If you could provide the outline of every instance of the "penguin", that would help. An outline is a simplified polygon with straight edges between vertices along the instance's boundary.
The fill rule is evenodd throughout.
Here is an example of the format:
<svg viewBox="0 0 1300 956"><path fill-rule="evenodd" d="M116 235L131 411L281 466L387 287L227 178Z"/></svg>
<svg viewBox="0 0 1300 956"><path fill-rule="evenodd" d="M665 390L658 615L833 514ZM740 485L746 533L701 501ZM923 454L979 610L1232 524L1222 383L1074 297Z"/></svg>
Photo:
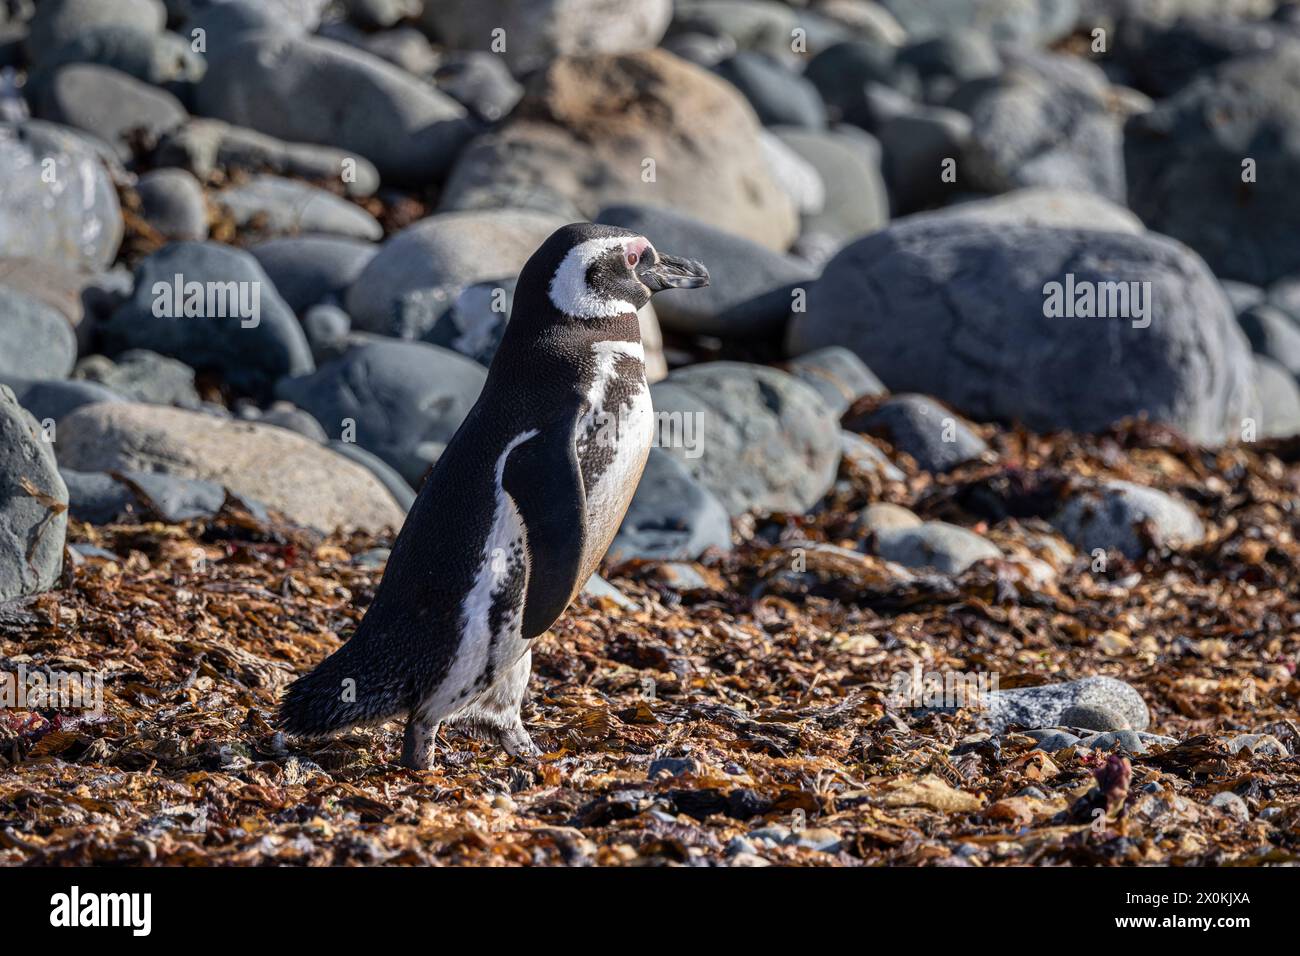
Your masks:
<svg viewBox="0 0 1300 956"><path fill-rule="evenodd" d="M377 593L353 636L337 651L289 687L280 707L279 726L296 737L318 737L407 715L401 763L417 771L431 768L438 729L446 721L496 743L514 757L538 754L520 714L531 669L531 644L554 624L597 567L616 533L642 474L655 429L637 313L659 290L707 286L709 273L702 263L661 253L644 237L617 227L574 222L555 231L527 261L518 279L512 312L478 400L430 471L398 535Z"/></svg>

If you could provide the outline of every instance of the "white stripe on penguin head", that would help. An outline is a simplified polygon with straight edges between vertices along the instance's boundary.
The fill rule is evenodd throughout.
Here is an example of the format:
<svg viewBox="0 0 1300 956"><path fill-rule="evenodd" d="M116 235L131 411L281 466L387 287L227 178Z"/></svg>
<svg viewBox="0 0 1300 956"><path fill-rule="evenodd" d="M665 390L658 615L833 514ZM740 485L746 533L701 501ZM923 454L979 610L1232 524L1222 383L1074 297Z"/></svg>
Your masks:
<svg viewBox="0 0 1300 956"><path fill-rule="evenodd" d="M596 260L613 248L625 248L628 241L635 241L635 237L604 237L585 241L575 246L569 251L552 278L548 291L551 302L560 311L575 318L588 319L612 317L638 311L632 304L624 300L604 297L590 288L586 280L587 271Z"/></svg>

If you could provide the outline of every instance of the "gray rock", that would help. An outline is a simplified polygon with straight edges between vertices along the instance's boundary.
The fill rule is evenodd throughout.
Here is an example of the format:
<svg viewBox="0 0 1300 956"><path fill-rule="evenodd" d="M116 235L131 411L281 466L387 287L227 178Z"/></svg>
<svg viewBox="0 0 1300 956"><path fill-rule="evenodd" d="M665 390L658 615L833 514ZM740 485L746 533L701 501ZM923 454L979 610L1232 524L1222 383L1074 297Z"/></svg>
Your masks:
<svg viewBox="0 0 1300 956"><path fill-rule="evenodd" d="M638 610L638 605L627 597L618 589L598 575L594 574L587 581L582 593L590 597L608 599L625 610Z"/></svg>
<svg viewBox="0 0 1300 956"><path fill-rule="evenodd" d="M803 512L817 502L833 484L839 457L839 426L834 415L810 387L780 370L734 362L710 362L679 369L651 388L659 429L658 442L684 465L693 477L715 493L733 517L749 510Z"/></svg>
<svg viewBox="0 0 1300 956"><path fill-rule="evenodd" d="M652 780L660 776L673 777L697 773L699 769L698 762L691 758L658 757L651 762L647 771L647 778Z"/></svg>
<svg viewBox="0 0 1300 956"><path fill-rule="evenodd" d="M167 239L201 241L206 239L209 233L208 212L202 188L194 176L182 169L167 168L153 171L141 177L137 186L146 220Z"/></svg>
<svg viewBox="0 0 1300 956"><path fill-rule="evenodd" d="M371 196L379 186L379 173L370 161L354 153L313 144L290 143L262 133L210 119L193 119L163 139L153 159L160 165L184 166L206 181L218 167L267 170L274 173L311 179L334 179L340 181L348 195L355 197Z"/></svg>
<svg viewBox="0 0 1300 956"><path fill-rule="evenodd" d="M1148 742L1144 735L1131 730L1119 730L1117 731L1087 735L1080 740L1079 745L1095 750L1104 751L1120 750L1132 754L1141 754L1149 751Z"/></svg>
<svg viewBox="0 0 1300 956"><path fill-rule="evenodd" d="M993 43L986 34L973 31L963 31L942 34L915 41L901 48L895 61L895 69L913 71L920 77L925 100L931 103L942 103L963 82L997 75L1001 70L1002 62Z"/></svg>
<svg viewBox="0 0 1300 956"><path fill-rule="evenodd" d="M512 310L516 278L470 285L452 299L443 289L416 290L404 296L397 305L392 332L400 337L417 337L432 344L451 349L469 357L485 366L489 364L499 345Z"/></svg>
<svg viewBox="0 0 1300 956"><path fill-rule="evenodd" d="M177 476L144 472L121 472L122 483L133 493L133 497L146 512L156 514L162 521L175 523L214 515L220 511L225 502L226 490L221 484L206 480L181 478Z"/></svg>
<svg viewBox="0 0 1300 956"><path fill-rule="evenodd" d="M277 29L293 34L304 34L313 32L321 25L324 13L331 0L207 0L207 9L213 11L225 11L229 14L237 13L248 25L248 29L256 29L263 25L272 25ZM244 8L251 7L260 16L254 20Z"/></svg>
<svg viewBox="0 0 1300 956"><path fill-rule="evenodd" d="M118 355L115 360L99 355L88 356L79 363L73 373L73 378L100 383L132 401L194 409L200 407L201 401L196 389L194 370L182 362L147 350L128 350Z"/></svg>
<svg viewBox="0 0 1300 956"><path fill-rule="evenodd" d="M45 440L34 419L20 406L8 387L0 386L0 603L50 589L56 584L61 574L67 523L67 489L59 474L51 444Z"/></svg>
<svg viewBox="0 0 1300 956"><path fill-rule="evenodd" d="M1071 706L1061 714L1060 725L1071 728L1104 732L1130 729L1125 715L1102 705L1082 703Z"/></svg>
<svg viewBox="0 0 1300 956"><path fill-rule="evenodd" d="M261 33L245 35L210 58L208 71L196 90L198 112L287 140L335 147L367 157L387 180L417 184L438 178L445 172L472 131L462 106L396 67L364 52L328 40Z"/></svg>
<svg viewBox="0 0 1300 956"><path fill-rule="evenodd" d="M932 106L918 108L892 118L880 125L878 132L884 155L884 170L891 194L893 212L897 215L940 204L962 187L960 172L972 132L972 120L956 110ZM944 181L945 164L951 162L957 174L957 181Z"/></svg>
<svg viewBox="0 0 1300 956"><path fill-rule="evenodd" d="M487 4L474 0L440 0L436 3L425 3L421 24L426 31L452 49L490 51L496 35L493 30L503 30L506 41L504 50L496 50L517 74L539 67L557 56L624 53L654 47L663 36L672 16L672 0L652 0L628 6L615 7L601 0L540 0Z"/></svg>
<svg viewBox="0 0 1300 956"><path fill-rule="evenodd" d="M59 310L37 299L4 285L0 285L0 379L20 376L38 378L64 378L69 374L76 359L77 343L73 328Z"/></svg>
<svg viewBox="0 0 1300 956"><path fill-rule="evenodd" d="M19 403L41 424L55 422L81 406L95 403L125 401L123 397L106 386L91 382L59 380L28 380L14 377L4 379L0 382L11 389Z"/></svg>
<svg viewBox="0 0 1300 956"><path fill-rule="evenodd" d="M100 472L90 473L65 468L59 470L68 492L69 514L76 520L95 525L111 524L125 516L138 512L137 498L129 488L108 474Z"/></svg>
<svg viewBox="0 0 1300 956"><path fill-rule="evenodd" d="M1244 800L1236 794L1230 791L1221 791L1214 796L1210 802L1211 806L1219 809L1240 822L1248 822L1250 818L1250 812Z"/></svg>
<svg viewBox="0 0 1300 956"><path fill-rule="evenodd" d="M384 341L353 349L311 375L281 380L275 394L312 413L332 439L352 440L388 463L414 487L418 487L427 469L437 459L475 401L486 377L485 369L460 354L421 343Z"/></svg>
<svg viewBox="0 0 1300 956"><path fill-rule="evenodd" d="M1150 720L1148 709L1138 692L1128 684L1110 677L1094 676L1056 684L992 691L984 696L981 720L991 726L995 733L1002 733L1012 724L1030 728L1060 727L1062 715L1071 707L1084 704L1102 707L1122 716L1133 730L1146 730Z"/></svg>
<svg viewBox="0 0 1300 956"><path fill-rule="evenodd" d="M786 371L813 387L832 411L841 416L860 397L882 395L887 391L877 376L852 352L838 346L831 346L796 357L785 364Z"/></svg>
<svg viewBox="0 0 1300 956"><path fill-rule="evenodd" d="M214 53L228 47L241 37L250 34L273 31L296 35L304 32L292 23L278 16L272 5L256 0L217 0L210 3L195 3L193 14L184 18L183 30L188 37L203 37L205 48Z"/></svg>
<svg viewBox="0 0 1300 956"><path fill-rule="evenodd" d="M1264 356L1256 355L1254 359L1256 388L1259 398L1261 417L1257 432L1258 437L1289 437L1300 433L1300 388L1294 375L1278 363Z"/></svg>
<svg viewBox="0 0 1300 956"><path fill-rule="evenodd" d="M361 240L340 236L305 235L273 239L259 243L248 250L263 268L278 292L293 311L301 315L322 302L342 298L379 251L379 246Z"/></svg>
<svg viewBox="0 0 1300 956"><path fill-rule="evenodd" d="M283 513L290 521L328 533L340 528L382 533L400 526L405 515L371 472L317 443L285 429L162 406L130 403L112 403L82 407L59 422L57 450L61 467L87 472L140 471L219 483L246 501L260 502Z"/></svg>
<svg viewBox="0 0 1300 956"><path fill-rule="evenodd" d="M403 510L408 512L414 503L416 494L409 483L382 459L353 443L338 441L328 441L329 447L337 453L366 467L384 486Z"/></svg>
<svg viewBox="0 0 1300 956"><path fill-rule="evenodd" d="M648 206L613 206L601 210L597 221L627 228L650 239L657 249L703 262L710 271L710 285L704 289L668 290L655 296L655 310L663 326L677 331L737 338L764 337L783 330L797 289L806 289L816 277L804 263L670 210Z"/></svg>
<svg viewBox="0 0 1300 956"><path fill-rule="evenodd" d="M123 236L123 224L115 187L106 169L83 139L56 125L35 121L18 124L0 123L0 255L76 264L97 272L114 259Z"/></svg>
<svg viewBox="0 0 1300 956"><path fill-rule="evenodd" d="M818 89L827 105L831 119L853 124L869 130L874 128L875 113L868 101L871 85L890 87L897 81L894 66L896 49L886 42L857 39L834 44L816 53L805 69L805 75ZM914 88L901 92L905 93L920 92Z"/></svg>
<svg viewBox="0 0 1300 956"><path fill-rule="evenodd" d="M502 58L496 54L476 51L459 51L446 56L438 65L433 77L438 88L464 106L483 121L493 123L505 117L515 106L523 96L523 88L511 75Z"/></svg>
<svg viewBox="0 0 1300 956"><path fill-rule="evenodd" d="M823 185L824 201L821 212L803 216L800 236L825 235L836 245L882 228L889 220L889 200L881 170L879 147L868 144L864 137L853 137L840 130L814 131L779 127L772 130L782 142L814 167Z"/></svg>
<svg viewBox="0 0 1300 956"><path fill-rule="evenodd" d="M324 303L307 308L302 320L303 328L314 358L318 366L341 356L347 350L351 320L346 312L336 306Z"/></svg>
<svg viewBox="0 0 1300 956"><path fill-rule="evenodd" d="M1200 77L1210 74L1216 66L1231 60L1257 53L1268 53L1280 44L1295 41L1275 23L1253 19L1243 22L1230 16L1184 16L1172 23L1159 23L1147 15L1129 16L1115 35L1113 60L1127 70L1135 86L1159 100L1172 96Z"/></svg>
<svg viewBox="0 0 1300 956"><path fill-rule="evenodd" d="M898 468L881 449L859 435L850 431L841 430L841 451L843 460L858 470L875 475L884 480L891 481L903 481L906 477L905 473Z"/></svg>
<svg viewBox="0 0 1300 956"><path fill-rule="evenodd" d="M815 215L823 211L825 204L825 188L817 169L766 127L759 134L759 142L771 174L795 205L801 216Z"/></svg>
<svg viewBox="0 0 1300 956"><path fill-rule="evenodd" d="M370 34L363 34L359 46L364 50L418 77L428 77L439 64L440 59L427 38L416 27L407 26Z"/></svg>
<svg viewBox="0 0 1300 956"><path fill-rule="evenodd" d="M1253 285L1232 280L1221 280L1220 284L1234 311L1238 316L1251 307L1265 302L1266 298L1265 290Z"/></svg>
<svg viewBox="0 0 1300 956"><path fill-rule="evenodd" d="M993 224L1032 226L1140 234L1146 231L1140 220L1124 207L1095 194L1066 188L1044 187L1027 187L992 197L962 201L934 214L949 222L969 218Z"/></svg>
<svg viewBox="0 0 1300 956"><path fill-rule="evenodd" d="M1038 730L1036 731L1026 731L1027 734L1035 739L1036 745L1035 749L1050 753L1054 753L1080 743L1080 737L1064 731L1050 730Z"/></svg>
<svg viewBox="0 0 1300 956"><path fill-rule="evenodd" d="M175 243L144 259L137 269L135 293L99 330L108 354L139 348L177 358L196 370L216 369L235 390L263 395L279 377L309 373L314 367L310 350L297 320L251 254L213 243ZM202 303L185 289L193 282L204 292ZM176 276L181 276L183 292L179 303L175 301Z"/></svg>
<svg viewBox="0 0 1300 956"><path fill-rule="evenodd" d="M1300 327L1284 311L1267 304L1260 304L1249 307L1238 316L1238 322L1256 354L1266 357L1281 365L1293 376L1300 375Z"/></svg>
<svg viewBox="0 0 1300 956"><path fill-rule="evenodd" d="M1238 734L1230 738L1227 742L1227 747L1232 754L1240 754L1244 751L1251 756L1260 756L1286 759L1290 755L1286 747L1275 736L1268 734Z"/></svg>
<svg viewBox="0 0 1300 956"><path fill-rule="evenodd" d="M119 156L125 161L133 156L132 143L139 141L149 148L166 133L181 126L189 116L184 107L173 95L111 68L92 64L69 64L57 69L42 87L34 105L35 113L43 119L71 126L92 133L115 148Z"/></svg>
<svg viewBox="0 0 1300 956"><path fill-rule="evenodd" d="M1293 94L1300 81L1300 53L1289 46L1273 53L1236 59L1126 123L1124 146L1131 206L1150 228L1185 242L1202 256L1217 276L1265 286L1279 278L1300 271L1300 238L1289 225L1300 217L1300 193L1292 185L1300 175L1300 99ZM1254 183L1242 182L1244 160L1253 159L1259 172Z"/></svg>
<svg viewBox="0 0 1300 956"><path fill-rule="evenodd" d="M311 414L298 408L287 402L277 401L254 419L260 423L287 429L324 445L329 442L329 438L320 424Z"/></svg>
<svg viewBox="0 0 1300 956"><path fill-rule="evenodd" d="M759 51L775 57L791 58L790 41L793 29L800 25L799 17L785 4L768 0L680 0L674 4L674 14L671 29L674 34L683 32L725 37L735 49Z"/></svg>
<svg viewBox="0 0 1300 956"><path fill-rule="evenodd" d="M82 34L98 28L115 26L132 28L154 34L161 33L166 19L166 10L158 0L42 0L31 20L25 47L32 60L39 62L46 53L53 51Z"/></svg>
<svg viewBox="0 0 1300 956"><path fill-rule="evenodd" d="M715 71L743 93L764 126L780 124L817 129L825 127L827 122L826 108L816 87L775 58L749 51L740 51L734 56L716 65Z"/></svg>
<svg viewBox="0 0 1300 956"><path fill-rule="evenodd" d="M876 535L876 553L884 559L912 568L932 568L943 574L955 575L961 573L977 561L1001 558L1001 551L985 538L964 528L941 521L929 521L915 527L887 528L879 530Z"/></svg>
<svg viewBox="0 0 1300 956"><path fill-rule="evenodd" d="M976 0L964 3L952 3L947 0L880 0L881 4L895 17L909 38L916 40L953 33L979 31L1000 42L1022 45L1044 45L1068 35L1074 27L1079 15L1078 0Z"/></svg>
<svg viewBox="0 0 1300 956"><path fill-rule="evenodd" d="M1079 58L1053 54L1020 55L1009 64L1009 69L994 79L969 81L946 104L970 116L971 134L958 172L959 180L993 193L1028 186L1066 187L1094 192L1122 203L1125 197L1122 120L1109 109L1106 81L1099 68Z"/></svg>
<svg viewBox="0 0 1300 956"><path fill-rule="evenodd" d="M128 25L115 24L98 26L77 34L61 45L41 56L38 67L28 77L29 101L32 92L40 88L57 67L72 63L90 63L114 69L154 86L173 86L198 82L206 68L206 57L192 49L189 37Z"/></svg>
<svg viewBox="0 0 1300 956"><path fill-rule="evenodd" d="M962 419L926 396L904 394L892 397L871 412L847 423L850 430L867 432L887 440L898 450L911 455L922 469L933 472L945 472L965 462L978 458L988 451L988 446Z"/></svg>
<svg viewBox="0 0 1300 956"><path fill-rule="evenodd" d="M270 234L320 233L373 241L382 238L383 230L378 221L364 209L323 189L301 182L273 176L259 175L246 182L214 194L214 201L229 210L237 224L244 226L255 224Z"/></svg>
<svg viewBox="0 0 1300 956"><path fill-rule="evenodd" d="M366 29L382 29L391 27L403 20L417 16L422 12L423 0L345 0L344 5L349 20Z"/></svg>
<svg viewBox="0 0 1300 956"><path fill-rule="evenodd" d="M1147 550L1147 531L1154 546L1175 548L1199 543L1204 536L1204 527L1195 512L1181 501L1157 490L1122 481L1108 481L1076 494L1052 519L1052 523L1080 551L1092 552L1097 549L1118 551L1131 559L1140 558Z"/></svg>
<svg viewBox="0 0 1300 956"><path fill-rule="evenodd" d="M858 518L857 527L864 533L874 533L878 534L922 527L923 521L909 509L888 502L876 502L863 509Z"/></svg>
<svg viewBox="0 0 1300 956"><path fill-rule="evenodd" d="M617 563L633 559L662 560L695 560L711 547L726 553L732 549L729 513L714 494L694 479L684 465L663 449L652 448L639 485L605 560Z"/></svg>
<svg viewBox="0 0 1300 956"><path fill-rule="evenodd" d="M1248 346L1217 283L1201 261L1181 245L1152 234L1134 235L952 221L940 213L902 221L844 248L809 292L807 312L793 315L788 344L793 355L836 343L852 349L893 390L931 394L979 420L1019 420L1034 429L1094 431L1138 413L1181 428L1195 440L1211 445L1238 431L1242 418L1256 415ZM1051 289L1059 289L1061 301L1070 274L1078 293L1138 290L1146 318L1139 318L1135 299L1129 302L1130 317L1091 318L1048 315ZM1123 299L1116 298L1106 311L1124 312ZM1101 285L1149 281L1150 287Z"/></svg>
<svg viewBox="0 0 1300 956"><path fill-rule="evenodd" d="M496 210L440 214L423 220L389 238L351 286L346 297L347 309L357 329L387 333L394 306L403 294L417 289L442 288L450 299L472 284L517 275L530 254L556 229L565 223L555 217L539 213Z"/></svg>

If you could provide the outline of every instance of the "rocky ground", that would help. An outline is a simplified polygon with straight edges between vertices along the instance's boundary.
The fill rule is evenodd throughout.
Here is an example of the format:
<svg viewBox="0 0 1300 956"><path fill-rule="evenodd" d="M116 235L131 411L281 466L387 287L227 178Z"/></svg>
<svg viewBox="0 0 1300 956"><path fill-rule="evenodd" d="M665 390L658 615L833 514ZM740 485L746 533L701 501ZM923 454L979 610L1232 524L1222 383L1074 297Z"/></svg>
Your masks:
<svg viewBox="0 0 1300 956"><path fill-rule="evenodd" d="M972 0L643 0L639 3L466 0L0 0L0 677L85 675L103 682L102 709L0 700L0 863L173 863L1279 864L1296 862L1300 802L1296 492L1300 491L1300 192L1300 5L1270 0ZM545 755L518 761L448 728L432 773L398 770L395 726L308 744L275 734L270 722L280 690L349 636L375 592L395 529L482 387L525 259L558 225L581 218L619 224L710 267L709 289L659 295L640 315L660 439L617 540L582 599L537 646L526 721Z"/></svg>

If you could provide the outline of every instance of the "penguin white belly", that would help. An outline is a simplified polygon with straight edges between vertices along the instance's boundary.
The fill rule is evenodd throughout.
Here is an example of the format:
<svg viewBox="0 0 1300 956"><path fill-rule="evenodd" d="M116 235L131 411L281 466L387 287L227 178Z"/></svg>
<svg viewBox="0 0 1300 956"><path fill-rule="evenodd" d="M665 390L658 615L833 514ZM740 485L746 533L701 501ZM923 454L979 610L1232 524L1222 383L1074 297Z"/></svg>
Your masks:
<svg viewBox="0 0 1300 956"><path fill-rule="evenodd" d="M575 436L581 457L598 456L602 467L595 468L594 479L585 488L587 522L582 574L576 584L579 589L596 569L617 532L640 479L654 436L654 419L650 391L644 375L643 346L632 342L601 342L596 345L597 372L588 395L591 411L578 422Z"/></svg>
<svg viewBox="0 0 1300 956"><path fill-rule="evenodd" d="M418 709L438 721L469 704L475 696L487 690L527 652L530 643L522 639L521 629L528 568L525 526L513 499L502 487L504 466L511 452L521 443L538 434L532 429L514 437L498 458L495 475L495 505L492 525L484 544L474 583L462 602L460 620L460 642L452 664L444 678Z"/></svg>

